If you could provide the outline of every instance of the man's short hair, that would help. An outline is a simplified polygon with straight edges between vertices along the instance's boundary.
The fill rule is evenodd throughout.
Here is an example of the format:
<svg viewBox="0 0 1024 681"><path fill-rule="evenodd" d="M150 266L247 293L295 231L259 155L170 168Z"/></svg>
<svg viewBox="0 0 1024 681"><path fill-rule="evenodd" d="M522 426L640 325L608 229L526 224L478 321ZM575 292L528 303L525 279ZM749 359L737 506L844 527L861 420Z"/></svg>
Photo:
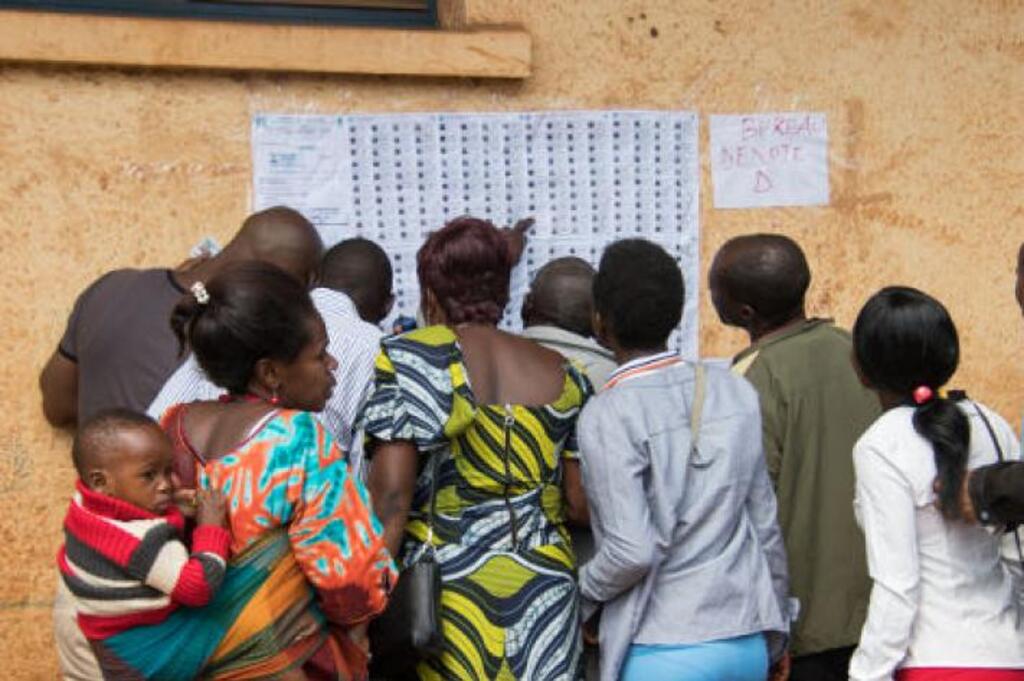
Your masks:
<svg viewBox="0 0 1024 681"><path fill-rule="evenodd" d="M99 411L78 428L72 444L72 461L80 477L84 478L89 469L98 466L104 453L112 447L120 434L127 430L142 428L159 428L158 424L151 418L145 414L122 408L112 408Z"/></svg>
<svg viewBox="0 0 1024 681"><path fill-rule="evenodd" d="M802 308L811 279L811 275L805 255L797 243L787 236L775 234L754 234L736 237L726 242L719 251L715 272L719 283L734 301L750 305L761 319L770 323L781 323L787 321L792 314Z"/></svg>
<svg viewBox="0 0 1024 681"><path fill-rule="evenodd" d="M584 337L592 337L592 293L595 270L587 261L577 257L563 257L548 262L538 271L530 286L531 313L540 323L549 324Z"/></svg>
<svg viewBox="0 0 1024 681"><path fill-rule="evenodd" d="M663 346L682 318L685 291L683 277L677 262L661 247L645 239L623 239L605 248L594 282L593 291L595 308L606 325L610 326L616 340L623 349L651 349Z"/></svg>
<svg viewBox="0 0 1024 681"><path fill-rule="evenodd" d="M373 318L386 313L386 308L392 294L393 282L393 270L388 256L380 246L371 240L357 237L341 241L326 252L321 263L320 280L321 285L344 293L350 297L364 320L374 323L380 320Z"/></svg>

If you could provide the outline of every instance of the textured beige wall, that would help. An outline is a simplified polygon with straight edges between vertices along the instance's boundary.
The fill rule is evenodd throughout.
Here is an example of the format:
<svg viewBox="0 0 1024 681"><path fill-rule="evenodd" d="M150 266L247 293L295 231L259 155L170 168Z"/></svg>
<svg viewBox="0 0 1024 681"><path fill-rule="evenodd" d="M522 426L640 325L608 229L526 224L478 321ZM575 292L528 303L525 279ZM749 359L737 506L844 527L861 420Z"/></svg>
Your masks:
<svg viewBox="0 0 1024 681"><path fill-rule="evenodd" d="M174 264L197 238L208 232L226 240L246 213L250 198L249 116L255 112L364 112L446 110L500 110L628 107L695 110L703 114L790 110L826 111L830 128L832 206L816 208L713 211L706 160L702 191L703 265L727 237L756 230L784 231L804 244L814 270L810 312L833 315L848 325L865 297L884 283L919 285L947 302L960 326L965 358L957 380L1016 420L1024 395L1024 374L1017 359L1024 344L1021 320L1012 298L1015 247L1024 235L1024 6L1015 0L850 1L626 0L470 0L470 22L522 22L534 37L534 76L523 82L326 77L0 66L0 241L6 273L0 297L0 547L0 653L6 678L52 678L55 674L48 610L54 580L52 560L72 479L67 438L46 426L39 409L36 375L57 341L76 292L111 267ZM701 313L704 353L721 356L741 348L743 337L720 327L704 294Z"/></svg>

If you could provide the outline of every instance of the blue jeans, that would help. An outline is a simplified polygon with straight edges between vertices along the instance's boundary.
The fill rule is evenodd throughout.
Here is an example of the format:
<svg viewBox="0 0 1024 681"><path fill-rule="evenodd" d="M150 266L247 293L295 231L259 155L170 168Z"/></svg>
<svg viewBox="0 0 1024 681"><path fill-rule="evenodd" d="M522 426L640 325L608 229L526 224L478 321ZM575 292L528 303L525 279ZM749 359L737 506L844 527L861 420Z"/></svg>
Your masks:
<svg viewBox="0 0 1024 681"><path fill-rule="evenodd" d="M631 645L621 675L622 681L766 681L769 665L767 646L763 634L758 634L688 645Z"/></svg>

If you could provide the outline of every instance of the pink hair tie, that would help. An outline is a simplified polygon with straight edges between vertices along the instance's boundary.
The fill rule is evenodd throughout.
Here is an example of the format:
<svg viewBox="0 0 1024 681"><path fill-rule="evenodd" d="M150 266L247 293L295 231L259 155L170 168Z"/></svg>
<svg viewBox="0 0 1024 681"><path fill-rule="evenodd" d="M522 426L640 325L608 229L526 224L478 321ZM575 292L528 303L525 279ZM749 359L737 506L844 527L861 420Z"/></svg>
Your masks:
<svg viewBox="0 0 1024 681"><path fill-rule="evenodd" d="M931 400L934 396L934 392L929 386L921 385L914 390L912 394L914 401L917 405L922 405Z"/></svg>

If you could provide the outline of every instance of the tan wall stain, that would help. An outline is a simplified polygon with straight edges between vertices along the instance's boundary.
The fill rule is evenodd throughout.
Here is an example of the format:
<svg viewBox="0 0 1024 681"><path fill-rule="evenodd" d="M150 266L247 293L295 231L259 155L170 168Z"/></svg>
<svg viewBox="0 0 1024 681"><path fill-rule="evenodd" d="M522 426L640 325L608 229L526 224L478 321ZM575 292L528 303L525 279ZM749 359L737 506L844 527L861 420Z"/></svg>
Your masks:
<svg viewBox="0 0 1024 681"><path fill-rule="evenodd" d="M44 425L36 385L38 371L54 348L75 295L100 273L119 266L173 265L205 233L227 240L250 206L249 119L255 111L332 113L451 110L481 111L620 107L697 110L702 114L789 110L824 111L829 118L833 204L829 207L718 211L711 207L709 166L702 161L702 277L717 246L734 235L756 231L784 232L802 242L815 272L808 307L849 325L866 296L889 282L920 286L947 302L960 328L965 358L956 380L1017 423L1024 400L1024 326L1012 296L1016 247L1024 235L1024 4L1011 1L752 3L735 0L469 0L470 23L523 23L534 37L534 76L524 82L181 72L17 66L0 66L0 251L5 271L0 298L0 525L0 651L7 678L55 678L48 610L54 581L53 557L72 480L67 437ZM724 356L743 347L743 335L719 326L701 280L703 353ZM707 146L707 119L702 119L702 148Z"/></svg>

